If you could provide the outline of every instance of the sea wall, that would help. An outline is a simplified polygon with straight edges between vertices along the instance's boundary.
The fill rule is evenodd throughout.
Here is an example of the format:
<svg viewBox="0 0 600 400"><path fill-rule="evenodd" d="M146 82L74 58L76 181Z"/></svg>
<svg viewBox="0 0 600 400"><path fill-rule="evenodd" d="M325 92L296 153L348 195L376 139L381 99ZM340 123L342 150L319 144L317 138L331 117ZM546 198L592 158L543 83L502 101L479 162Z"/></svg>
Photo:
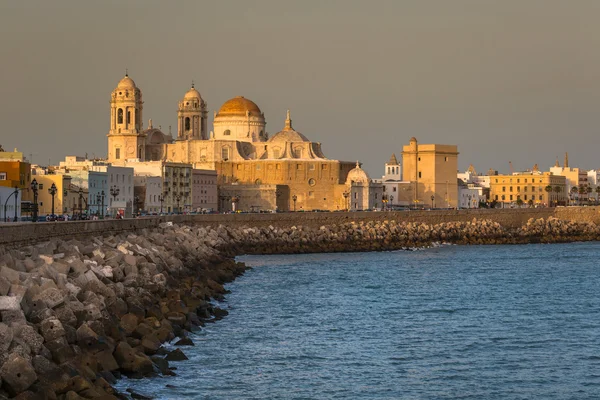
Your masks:
<svg viewBox="0 0 600 400"><path fill-rule="evenodd" d="M268 214L222 214L170 216L116 220L59 222L51 223L0 224L0 244L17 244L34 243L55 238L75 238L83 235L116 234L123 232L134 232L158 227L161 223L169 221L190 226L215 226L221 224L232 227L250 226L259 228L269 226L282 228L294 226L317 227L324 225L334 225L349 222L374 221L421 222L433 225L446 222L468 222L474 218L485 219L500 223L503 227L516 228L523 225L531 218L535 219L553 217L567 221L600 223L600 207L559 207L557 208L511 209L434 210L430 211L372 212L292 213Z"/></svg>

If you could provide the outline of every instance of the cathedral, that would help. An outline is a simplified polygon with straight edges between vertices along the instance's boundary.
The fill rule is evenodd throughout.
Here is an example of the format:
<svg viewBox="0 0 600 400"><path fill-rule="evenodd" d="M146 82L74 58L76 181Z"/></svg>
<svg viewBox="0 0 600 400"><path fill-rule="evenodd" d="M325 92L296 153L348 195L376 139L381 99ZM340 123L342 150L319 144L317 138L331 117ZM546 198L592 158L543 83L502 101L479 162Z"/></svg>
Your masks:
<svg viewBox="0 0 600 400"><path fill-rule="evenodd" d="M151 119L147 128L143 129L142 116L143 107L142 92L127 74L112 92L110 103L110 127L108 135L108 161L116 165L123 165L130 161L159 161L191 164L195 169L217 170L221 209L256 210L340 210L348 208L347 199L352 191L353 181L347 179L350 171L360 167L354 163L328 159L323 154L320 143L311 141L293 128L289 110L280 132L270 136L267 132L264 112L252 101L241 96L235 97L225 102L214 114L212 131L208 131L207 117L208 113L207 104L193 84L178 104L176 137L153 127Z"/></svg>

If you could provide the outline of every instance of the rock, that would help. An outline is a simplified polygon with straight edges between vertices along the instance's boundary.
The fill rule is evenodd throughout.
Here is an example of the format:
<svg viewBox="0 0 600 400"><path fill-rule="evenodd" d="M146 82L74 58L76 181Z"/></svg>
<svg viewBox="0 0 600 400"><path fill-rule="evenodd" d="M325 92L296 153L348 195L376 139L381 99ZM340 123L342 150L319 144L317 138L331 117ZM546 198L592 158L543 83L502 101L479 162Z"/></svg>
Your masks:
<svg viewBox="0 0 600 400"><path fill-rule="evenodd" d="M156 336L149 334L150 335L145 335L141 340L141 345L144 350L145 354L155 354L157 350L161 347L161 343L157 338Z"/></svg>
<svg viewBox="0 0 600 400"><path fill-rule="evenodd" d="M138 324L138 319L136 315L132 314L125 314L121 319L120 323L121 327L125 332L125 334L130 335L134 332Z"/></svg>
<svg viewBox="0 0 600 400"><path fill-rule="evenodd" d="M112 353L108 349L100 352L96 353L96 358L98 363L104 371L108 371L110 372L118 370L119 366L117 362Z"/></svg>
<svg viewBox="0 0 600 400"><path fill-rule="evenodd" d="M75 357L75 353L72 347L69 345L64 337L59 338L45 343L45 347L46 346L50 352L53 360L59 364L61 364Z"/></svg>
<svg viewBox="0 0 600 400"><path fill-rule="evenodd" d="M30 325L21 325L16 327L14 332L14 336L21 339L28 344L34 354L38 354L41 350L42 346L44 342L44 338Z"/></svg>
<svg viewBox="0 0 600 400"><path fill-rule="evenodd" d="M59 306L64 303L64 297L60 290L56 288L49 288L34 297L34 301L42 301L46 304L48 308L54 308Z"/></svg>
<svg viewBox="0 0 600 400"><path fill-rule="evenodd" d="M17 297L11 296L0 296L0 311L6 311L8 310L13 311L20 310L21 308L20 301Z"/></svg>
<svg viewBox="0 0 600 400"><path fill-rule="evenodd" d="M5 353L6 353L9 348L13 338L13 329L6 324L4 323L0 323L0 354Z"/></svg>
<svg viewBox="0 0 600 400"><path fill-rule="evenodd" d="M44 261L45 264L50 265L54 262L54 258L52 256L44 255L40 255L38 256L40 260Z"/></svg>
<svg viewBox="0 0 600 400"><path fill-rule="evenodd" d="M188 337L186 337L181 339L174 344L177 346L194 346L194 344L192 340Z"/></svg>
<svg viewBox="0 0 600 400"><path fill-rule="evenodd" d="M129 392L132 398L132 399L141 400L151 400L154 398L147 396L143 395L137 392L132 389L127 389L127 392Z"/></svg>
<svg viewBox="0 0 600 400"><path fill-rule="evenodd" d="M11 283L5 277L1 276L0 277L0 296L6 296L9 292L11 285Z"/></svg>
<svg viewBox="0 0 600 400"><path fill-rule="evenodd" d="M2 378L3 385L13 396L26 390L37 380L37 375L31 363L31 362L17 354L14 354L9 357L0 370L0 374Z"/></svg>
<svg viewBox="0 0 600 400"><path fill-rule="evenodd" d="M49 342L59 338L65 336L65 330L61 322L56 317L52 317L42 321L40 328L42 334L46 342Z"/></svg>
<svg viewBox="0 0 600 400"><path fill-rule="evenodd" d="M24 314L22 310L18 309L19 310L9 310L1 311L0 314L3 322L9 325L13 324L17 325L20 324L24 324L27 322Z"/></svg>
<svg viewBox="0 0 600 400"><path fill-rule="evenodd" d="M133 350L130 345L122 341L117 346L114 352L114 356L122 371L129 374L138 374L145 375L153 372L152 362L148 357Z"/></svg>
<svg viewBox="0 0 600 400"><path fill-rule="evenodd" d="M64 325L69 325L75 327L77 324L77 318L69 306L65 305L59 307L54 309L55 315L61 322Z"/></svg>
<svg viewBox="0 0 600 400"><path fill-rule="evenodd" d="M179 361L188 360L188 358L180 349L176 349L170 352L169 352L165 358L168 361Z"/></svg>

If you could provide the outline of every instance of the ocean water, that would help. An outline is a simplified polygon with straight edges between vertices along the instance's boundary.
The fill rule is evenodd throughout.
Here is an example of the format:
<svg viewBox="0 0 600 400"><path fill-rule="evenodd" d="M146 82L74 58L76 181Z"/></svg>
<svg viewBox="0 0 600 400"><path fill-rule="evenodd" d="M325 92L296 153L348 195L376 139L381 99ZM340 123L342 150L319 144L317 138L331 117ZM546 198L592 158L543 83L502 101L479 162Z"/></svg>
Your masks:
<svg viewBox="0 0 600 400"><path fill-rule="evenodd" d="M177 367L177 377L122 381L118 386L165 399L600 399L600 243L574 243L568 244L502 246L447 246L410 252L253 256L239 258L255 268L227 287L232 292L221 306L229 310L229 316L204 328L192 337L197 346L183 349L191 360L172 364Z"/></svg>

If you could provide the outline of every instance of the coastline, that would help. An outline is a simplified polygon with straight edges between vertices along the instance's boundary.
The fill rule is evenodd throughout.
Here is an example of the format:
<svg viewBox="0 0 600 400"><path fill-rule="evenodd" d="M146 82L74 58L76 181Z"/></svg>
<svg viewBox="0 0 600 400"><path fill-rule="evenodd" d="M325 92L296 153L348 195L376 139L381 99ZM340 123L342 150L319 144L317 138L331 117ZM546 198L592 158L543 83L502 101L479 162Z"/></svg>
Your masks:
<svg viewBox="0 0 600 400"><path fill-rule="evenodd" d="M552 218L531 220L519 228L506 228L494 221L449 222L432 225L423 223L388 221L364 221L314 227L292 226L288 228L272 227L200 227L163 223L157 228L130 233L65 240L61 239L20 247L0 246L0 342L4 351L0 357L2 384L1 397L72 399L98 397L107 398L130 398L115 391L111 386L122 374L132 377L175 374L169 363L186 357L180 349L166 353L161 344L179 338L174 346L194 345L186 335L195 327L225 317L227 312L211 305L211 299L222 299L227 292L222 286L244 273L246 266L233 258L245 254L264 254L379 251L424 247L440 242L456 244L498 244L553 243L600 240L600 228L595 223L566 221Z"/></svg>

